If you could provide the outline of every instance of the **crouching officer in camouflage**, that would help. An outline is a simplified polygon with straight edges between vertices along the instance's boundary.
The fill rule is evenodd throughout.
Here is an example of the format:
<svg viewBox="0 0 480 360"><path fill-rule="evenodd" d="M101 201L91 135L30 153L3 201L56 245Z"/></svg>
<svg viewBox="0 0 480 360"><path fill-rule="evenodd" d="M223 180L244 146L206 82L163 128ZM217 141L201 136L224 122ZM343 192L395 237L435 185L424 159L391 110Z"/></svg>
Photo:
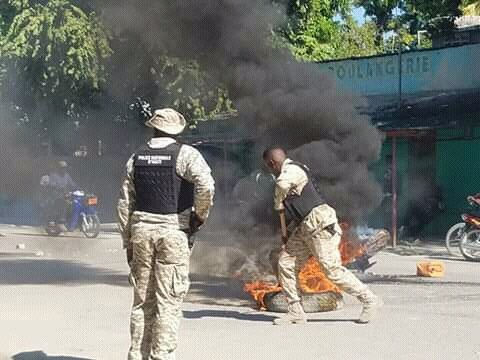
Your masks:
<svg viewBox="0 0 480 360"><path fill-rule="evenodd" d="M189 146L179 144L174 138L185 129L186 121L181 114L171 109L162 109L154 112L153 116L146 122L146 126L154 129L154 136L147 145L131 156L126 166L126 176L123 183L117 209L123 241L131 271L130 279L134 289L134 301L131 314L131 345L128 356L128 360L174 360L177 343L177 333L181 316L181 306L189 287L189 236L204 223L209 213L214 193L214 183L209 166L197 150Z"/></svg>
<svg viewBox="0 0 480 360"><path fill-rule="evenodd" d="M355 297L364 305L358 323L367 323L372 319L377 309L383 302L375 295L354 275L347 269L342 266L339 248L342 230L339 226L335 210L326 203L318 192L309 174L309 170L305 165L288 159L285 151L277 147L273 147L266 150L263 155L264 163L276 177L276 183L274 201L275 209L279 211L282 224L282 238L284 245L278 264L278 274L280 283L288 300L288 314L283 318L277 319L273 322L278 325L301 323L306 323L306 318L297 289L298 274L311 254L317 259L323 268L326 275L333 283L347 293ZM288 238L285 218L286 213L296 227Z"/></svg>

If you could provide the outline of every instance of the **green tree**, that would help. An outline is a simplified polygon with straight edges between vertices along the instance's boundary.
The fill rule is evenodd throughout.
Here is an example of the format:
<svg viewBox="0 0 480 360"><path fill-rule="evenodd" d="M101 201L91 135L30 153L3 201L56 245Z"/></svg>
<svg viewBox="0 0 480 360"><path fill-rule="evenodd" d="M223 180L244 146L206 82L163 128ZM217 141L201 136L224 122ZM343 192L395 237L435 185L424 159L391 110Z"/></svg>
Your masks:
<svg viewBox="0 0 480 360"><path fill-rule="evenodd" d="M228 92L220 85L211 80L206 72L202 70L197 62L193 60L187 60L164 55L157 58L152 68L153 79L160 89L164 102L175 108L183 114L190 120L190 126L194 126L198 120L206 120L211 119L221 113L233 113L234 109L232 103L228 97Z"/></svg>
<svg viewBox="0 0 480 360"><path fill-rule="evenodd" d="M338 59L363 56L370 56L378 54L383 51L383 46L376 43L377 27L373 21L369 21L361 25L358 24L351 16L347 16L344 22L340 25L338 30L335 35L333 44L334 48L334 58Z"/></svg>
<svg viewBox="0 0 480 360"><path fill-rule="evenodd" d="M422 30L427 30L431 33L443 31L448 31L452 29L454 24L454 19L461 14L460 8L461 4L461 0L404 0L403 9L405 13L402 17L401 21L403 25L408 26L411 34L416 34L417 31Z"/></svg>
<svg viewBox="0 0 480 360"><path fill-rule="evenodd" d="M332 42L338 29L338 21L334 20L336 14L347 14L350 8L350 4L348 0L287 0L280 2L287 8L287 25L280 29L279 32L284 41L280 40L279 43L287 46L297 58L309 61L318 61L333 58L335 49Z"/></svg>
<svg viewBox="0 0 480 360"><path fill-rule="evenodd" d="M375 42L377 47L381 46L383 42L385 33L393 28L394 11L398 6L401 2L398 0L359 0L355 3L359 6L364 7L366 16L370 16L376 25L377 29L375 38Z"/></svg>
<svg viewBox="0 0 480 360"><path fill-rule="evenodd" d="M1 8L3 23L3 35L0 42L0 55L7 69L6 75L2 85L8 89L23 89L15 101L30 110L37 111L36 107L40 104L51 111L71 115L78 114L80 106L85 104L94 93L99 92L106 79L104 65L105 61L111 54L107 33L94 13L87 13L67 0L51 0L42 2L23 0L10 0Z"/></svg>
<svg viewBox="0 0 480 360"><path fill-rule="evenodd" d="M191 126L195 126L198 120L208 120L214 118L220 113L231 113L235 111L224 87L203 70L196 60L174 57L166 53L164 49L145 43L137 32L112 32L118 34L112 39L111 44L114 53L107 64L108 77L106 90L109 95L114 97L117 102L126 104L134 98L139 96L151 102L153 106L168 106L176 109L185 115Z"/></svg>
<svg viewBox="0 0 480 360"><path fill-rule="evenodd" d="M460 0L357 0L356 4L364 8L367 16L370 16L377 26L376 46L380 46L385 42L386 49L393 48L395 39L390 36L386 39L385 34L393 31L402 38L402 43L407 44L414 42L414 37L419 30L426 30L432 33L439 31L447 31L452 29L455 17L460 15ZM425 40L424 44L428 43L428 39Z"/></svg>
<svg viewBox="0 0 480 360"><path fill-rule="evenodd" d="M461 10L464 15L476 16L480 16L480 0L464 0L461 6Z"/></svg>

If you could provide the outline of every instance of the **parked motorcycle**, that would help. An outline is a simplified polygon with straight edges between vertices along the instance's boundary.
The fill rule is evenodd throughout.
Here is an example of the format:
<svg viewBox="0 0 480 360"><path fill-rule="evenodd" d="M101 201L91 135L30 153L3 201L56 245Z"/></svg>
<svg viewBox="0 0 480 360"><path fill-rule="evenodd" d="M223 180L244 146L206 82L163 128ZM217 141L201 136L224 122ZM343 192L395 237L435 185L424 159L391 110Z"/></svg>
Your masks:
<svg viewBox="0 0 480 360"><path fill-rule="evenodd" d="M97 237L100 231L100 221L97 212L98 197L92 194L87 194L83 191L78 190L68 193L66 196L66 200L71 204L70 207L65 224L59 223L57 219L49 219L46 226L46 231L48 235L54 236L58 236L60 233L65 232L65 227L68 232L72 232L78 229L88 238L93 238Z"/></svg>
<svg viewBox="0 0 480 360"><path fill-rule="evenodd" d="M459 245L460 251L464 257L468 260L473 261L480 261L480 215L476 214L463 214L462 218L466 225L466 228L464 234L461 239Z"/></svg>
<svg viewBox="0 0 480 360"><path fill-rule="evenodd" d="M445 245L448 251L452 255L458 255L457 251L459 248L461 240L469 229L464 219L465 214L461 216L463 221L453 225L448 231L445 238ZM480 208L480 193L472 196L467 197L467 201L472 209L470 213L472 213Z"/></svg>

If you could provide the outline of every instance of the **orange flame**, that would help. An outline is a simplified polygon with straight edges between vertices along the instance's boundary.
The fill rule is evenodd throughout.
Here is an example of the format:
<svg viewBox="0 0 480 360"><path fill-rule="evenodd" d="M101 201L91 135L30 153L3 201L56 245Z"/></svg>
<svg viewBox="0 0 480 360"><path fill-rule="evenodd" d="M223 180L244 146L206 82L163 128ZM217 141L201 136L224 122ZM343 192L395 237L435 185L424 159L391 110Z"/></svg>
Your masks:
<svg viewBox="0 0 480 360"><path fill-rule="evenodd" d="M363 255L367 251L366 246L361 244L357 239L350 236L350 225L346 223L341 223L340 225L343 231L343 233L339 248L343 265L347 265L353 262L357 258Z"/></svg>
<svg viewBox="0 0 480 360"><path fill-rule="evenodd" d="M299 279L298 279L300 288L303 293L319 293L332 291L340 294L340 289L333 284L326 276L322 270L320 264L314 257L310 257L299 274Z"/></svg>
<svg viewBox="0 0 480 360"><path fill-rule="evenodd" d="M340 293L340 289L329 280L324 273L319 263L314 257L310 257L299 274L299 284L300 290L304 293L312 293L333 292ZM352 262L357 258L365 253L366 248L355 239L349 236L349 232L350 226L345 223L340 224L343 231L341 242L339 248L343 264L346 265ZM266 306L264 302L264 298L266 294L283 290L280 285L259 281L255 281L244 284L244 291L250 294L261 310L265 310Z"/></svg>
<svg viewBox="0 0 480 360"><path fill-rule="evenodd" d="M253 281L255 282L245 283L243 290L251 295L256 302L259 309L262 310L266 310L266 306L264 302L265 295L269 293L278 292L282 291L281 286L261 281Z"/></svg>

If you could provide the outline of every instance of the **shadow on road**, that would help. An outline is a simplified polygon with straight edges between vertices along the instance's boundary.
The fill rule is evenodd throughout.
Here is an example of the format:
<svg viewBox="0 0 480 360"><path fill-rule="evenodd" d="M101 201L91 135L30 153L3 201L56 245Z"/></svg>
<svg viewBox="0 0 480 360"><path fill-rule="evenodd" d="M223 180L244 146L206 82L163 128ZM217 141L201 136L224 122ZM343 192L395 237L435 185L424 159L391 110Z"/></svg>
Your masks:
<svg viewBox="0 0 480 360"><path fill-rule="evenodd" d="M458 281L446 280L442 278L438 278L420 277L416 275L380 275L367 273L365 274L357 274L357 277L363 282L369 284L401 285L431 285L454 286L469 286L476 287L480 286L480 282L466 281Z"/></svg>
<svg viewBox="0 0 480 360"><path fill-rule="evenodd" d="M76 261L53 259L16 258L5 253L5 256L0 256L0 285L69 285L102 284L125 287L129 287L127 274L106 268L100 268ZM242 290L243 283L237 280L225 278L219 278L197 275L191 275L192 284L186 301L198 302L206 304L237 305L249 303L249 296Z"/></svg>
<svg viewBox="0 0 480 360"><path fill-rule="evenodd" d="M260 322L270 322L277 317L261 314L257 312L253 313L242 313L237 311L233 311L211 310L187 311L183 311L183 315L185 319L198 319L210 317L211 318L227 318L231 319L240 320Z"/></svg>
<svg viewBox="0 0 480 360"><path fill-rule="evenodd" d="M449 257L447 250L443 248L433 248L418 246L412 246L399 245L395 249L389 248L383 250L384 252L398 255L403 256L442 256Z"/></svg>
<svg viewBox="0 0 480 360"><path fill-rule="evenodd" d="M191 274L191 286L186 301L189 302L200 302L204 304L219 305L245 305L249 303L250 299L249 295L243 291L243 282L236 279L221 277L215 277L197 274Z"/></svg>
<svg viewBox="0 0 480 360"><path fill-rule="evenodd" d="M465 258L461 257L457 257L448 255L449 256L430 256L427 258L434 260L442 260L455 262L459 262L468 263Z"/></svg>
<svg viewBox="0 0 480 360"><path fill-rule="evenodd" d="M36 285L59 284L70 285L93 284L104 284L116 286L128 286L127 276L122 273L112 271L107 269L97 268L73 261L57 260L48 260L44 259L40 260L28 259L5 259L0 260L0 284L7 285Z"/></svg>
<svg viewBox="0 0 480 360"><path fill-rule="evenodd" d="M46 354L42 351L34 351L32 352L25 352L19 353L13 356L11 360L94 360L92 359L82 358L78 357L64 356L50 356Z"/></svg>
<svg viewBox="0 0 480 360"><path fill-rule="evenodd" d="M90 284L102 284L125 287L129 287L128 274L105 268L100 268L76 261L52 259L17 258L6 256L0 259L0 285L68 285L72 286ZM242 289L244 284L239 280L198 275L191 275L192 284L186 301L197 302L205 304L228 305L245 305L249 303L249 296Z"/></svg>

